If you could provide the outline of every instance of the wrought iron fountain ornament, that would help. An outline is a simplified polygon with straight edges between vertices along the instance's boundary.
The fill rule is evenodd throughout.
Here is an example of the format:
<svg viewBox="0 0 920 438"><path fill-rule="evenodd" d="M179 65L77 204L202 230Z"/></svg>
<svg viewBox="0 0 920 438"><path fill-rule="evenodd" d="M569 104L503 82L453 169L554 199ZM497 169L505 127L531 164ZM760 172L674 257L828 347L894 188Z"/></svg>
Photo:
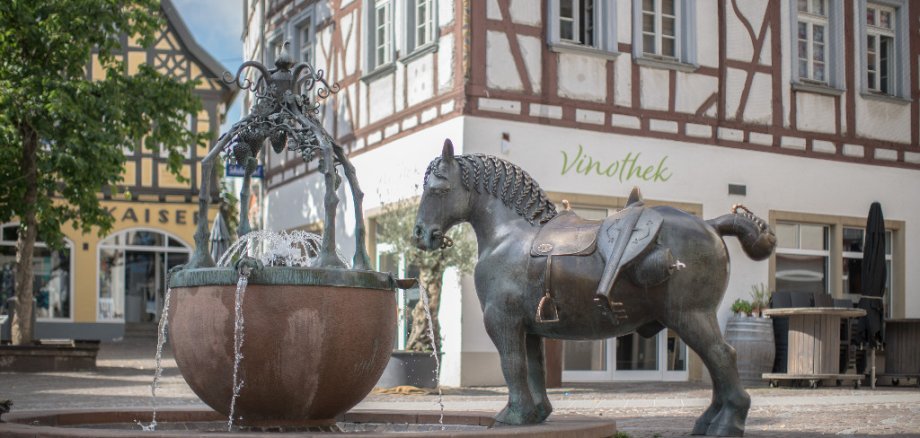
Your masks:
<svg viewBox="0 0 920 438"><path fill-rule="evenodd" d="M256 61L243 62L235 75L225 71L222 80L254 93L256 99L250 113L219 138L217 144L202 161L202 173L199 196L199 217L195 238L196 248L189 262L182 269L214 267L215 263L208 251L209 239L207 211L210 198L210 186L215 159L224 151L237 163L246 167L240 198L241 206L249 205L251 178L257 167L257 158L267 139L275 153L282 153L286 149L298 153L306 163L318 158L318 170L323 175L325 185L324 208L324 223L329 225L324 228L317 267L343 269L347 267L337 256L335 245L335 218L339 199L336 191L341 182L338 167L342 169L351 189L356 219L355 232L355 251L352 268L358 270L370 270L369 260L365 244L365 230L363 212L363 196L353 166L348 159L344 150L326 131L317 117L320 106L318 100L322 100L339 91L338 84L330 85L324 76L324 72L305 62L295 63L289 51L290 42L285 42L271 69ZM251 231L247 213L242 210L237 234L242 237ZM254 82L242 74L249 69L256 69L258 77ZM259 265L256 261L250 259L243 262Z"/></svg>
<svg viewBox="0 0 920 438"><path fill-rule="evenodd" d="M414 233L417 245L424 250L442 247L447 230L460 222L470 222L478 240L479 260L475 270L475 286L483 311L484 327L498 350L509 393L508 405L495 417L498 423L527 424L543 422L552 411L545 384L542 338L586 340L614 337L636 332L648 339L668 326L699 354L714 381L712 403L696 421L693 435L742 436L751 399L739 382L734 349L723 340L715 314L728 284L729 264L723 236L737 236L745 253L754 260L764 260L774 251L776 238L767 224L741 206L734 206L732 212L706 221L669 206L646 206L635 188L625 208L601 221L584 220L568 209L558 212L541 188L522 168L500 158L480 154L456 155L448 139L440 157L435 158L427 169Z"/></svg>

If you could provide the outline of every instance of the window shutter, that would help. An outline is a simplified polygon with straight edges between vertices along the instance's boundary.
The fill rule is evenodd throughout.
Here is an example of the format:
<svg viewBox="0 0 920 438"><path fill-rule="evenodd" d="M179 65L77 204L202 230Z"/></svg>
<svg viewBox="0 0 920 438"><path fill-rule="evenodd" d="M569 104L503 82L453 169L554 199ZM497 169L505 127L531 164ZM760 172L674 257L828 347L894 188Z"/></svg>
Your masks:
<svg viewBox="0 0 920 438"><path fill-rule="evenodd" d="M844 18L843 6L842 2L828 1L829 12L828 21L831 47L829 53L834 58L827 60L826 64L830 69L828 77L828 84L835 88L841 89L845 88L845 55L844 51L845 43L844 27L845 23ZM791 45L798 46L793 39ZM861 42L865 43L865 37L863 37ZM865 29L864 22L862 28Z"/></svg>
<svg viewBox="0 0 920 438"><path fill-rule="evenodd" d="M600 49L609 52L618 52L618 40L616 31L617 19L616 10L617 6L617 2L613 1L596 0L595 4L596 10L595 18L596 46Z"/></svg>
<svg viewBox="0 0 920 438"><path fill-rule="evenodd" d="M363 69L365 74L372 72L376 67L374 64L375 45L374 0L364 0L363 5L363 23L362 30L364 33L364 67Z"/></svg>
<svg viewBox="0 0 920 438"><path fill-rule="evenodd" d="M559 32L559 0L546 0L547 7L546 26L547 31L546 34L548 44L552 45L557 43L560 41Z"/></svg>
<svg viewBox="0 0 920 438"><path fill-rule="evenodd" d="M633 57L638 58L642 57L643 51L642 18L642 4L641 0L632 0L632 43Z"/></svg>
<svg viewBox="0 0 920 438"><path fill-rule="evenodd" d="M403 57L411 53L416 47L416 24L417 0L407 0L400 2L403 6L403 15L405 18L405 38L401 41L400 48Z"/></svg>
<svg viewBox="0 0 920 438"><path fill-rule="evenodd" d="M696 0L681 0L681 7L679 11L681 15L679 18L681 25L679 37L680 41L680 59L682 62L696 65L697 61L697 51Z"/></svg>
<svg viewBox="0 0 920 438"><path fill-rule="evenodd" d="M911 62L909 36L910 38L910 25L907 8L911 6L904 0L896 10L896 18L895 22L898 27L896 35L896 67L897 74L894 94L905 99L911 99L910 90L911 84L910 79L911 77L910 72ZM916 7L920 6L914 2L913 6Z"/></svg>

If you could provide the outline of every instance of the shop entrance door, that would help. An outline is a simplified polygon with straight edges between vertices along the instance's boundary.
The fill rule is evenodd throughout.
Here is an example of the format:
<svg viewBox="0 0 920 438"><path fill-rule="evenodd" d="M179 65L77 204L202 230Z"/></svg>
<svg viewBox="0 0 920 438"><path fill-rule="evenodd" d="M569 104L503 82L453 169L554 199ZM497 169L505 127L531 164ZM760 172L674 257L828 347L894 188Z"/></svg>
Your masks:
<svg viewBox="0 0 920 438"><path fill-rule="evenodd" d="M182 253L171 253L147 251L137 251L127 250L125 254L125 323L157 324L163 308L169 269L177 265L186 263L188 259L188 254Z"/></svg>
<svg viewBox="0 0 920 438"><path fill-rule="evenodd" d="M98 321L123 322L135 328L140 328L145 332L151 327L155 327L158 322L164 303L169 270L177 265L187 263L190 253L190 248L176 238L162 231L138 229L131 229L111 236L99 244L99 274Z"/></svg>

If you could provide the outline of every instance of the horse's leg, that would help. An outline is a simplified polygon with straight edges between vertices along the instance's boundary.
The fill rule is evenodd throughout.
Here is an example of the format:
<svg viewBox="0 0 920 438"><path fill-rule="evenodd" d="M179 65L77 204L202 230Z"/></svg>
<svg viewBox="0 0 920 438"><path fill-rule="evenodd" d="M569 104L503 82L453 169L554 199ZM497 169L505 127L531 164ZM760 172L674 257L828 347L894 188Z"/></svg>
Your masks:
<svg viewBox="0 0 920 438"><path fill-rule="evenodd" d="M539 421L544 421L552 412L552 407L546 391L543 339L541 336L533 334L526 334L526 339L528 382L531 394L533 399L536 403L536 409L539 415Z"/></svg>
<svg viewBox="0 0 920 438"><path fill-rule="evenodd" d="M509 392L509 401L505 408L495 416L495 422L510 425L533 424L541 421L528 385L527 358L524 328L520 320L511 317L508 313L493 306L486 305L484 316L485 329L499 352L502 370Z"/></svg>
<svg viewBox="0 0 920 438"><path fill-rule="evenodd" d="M353 262L353 269L370 270L370 265L369 258L366 247L366 232L363 208L363 202L364 194L361 190L357 179L355 169L348 159L343 149L339 147L334 147L335 155L343 167L346 178L350 186L355 207L355 220L356 218L355 231L356 247Z"/></svg>
<svg viewBox="0 0 920 438"><path fill-rule="evenodd" d="M335 241L336 211L339 200L336 193L335 180L335 163L331 144L321 148L322 155L321 162L319 167L324 176L325 186L325 195L324 199L325 219L323 226L322 244L320 250L318 262L318 266L323 267L342 268L346 267L338 257L336 251Z"/></svg>
<svg viewBox="0 0 920 438"><path fill-rule="evenodd" d="M715 314L711 312L694 311L682 314L673 327L684 341L699 355L710 373L713 384L713 394L712 403L696 422L692 434L697 435L724 436L743 436L746 418L751 402L750 397L741 386L737 370L735 350L723 340Z"/></svg>

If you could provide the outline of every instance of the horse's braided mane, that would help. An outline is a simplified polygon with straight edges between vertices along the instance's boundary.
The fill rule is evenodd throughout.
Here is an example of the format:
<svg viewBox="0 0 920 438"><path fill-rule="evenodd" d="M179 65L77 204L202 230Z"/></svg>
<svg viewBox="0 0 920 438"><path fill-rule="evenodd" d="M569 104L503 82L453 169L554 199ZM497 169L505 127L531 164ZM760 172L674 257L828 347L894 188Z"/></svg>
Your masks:
<svg viewBox="0 0 920 438"><path fill-rule="evenodd" d="M548 200L545 193L527 172L515 164L493 156L482 154L471 154L454 156L460 168L461 182L465 189L480 193L484 192L502 200L502 202L533 225L546 223L557 214L554 204ZM436 157L429 165L425 172L424 181L426 185L431 174L442 176L438 167L443 157Z"/></svg>

